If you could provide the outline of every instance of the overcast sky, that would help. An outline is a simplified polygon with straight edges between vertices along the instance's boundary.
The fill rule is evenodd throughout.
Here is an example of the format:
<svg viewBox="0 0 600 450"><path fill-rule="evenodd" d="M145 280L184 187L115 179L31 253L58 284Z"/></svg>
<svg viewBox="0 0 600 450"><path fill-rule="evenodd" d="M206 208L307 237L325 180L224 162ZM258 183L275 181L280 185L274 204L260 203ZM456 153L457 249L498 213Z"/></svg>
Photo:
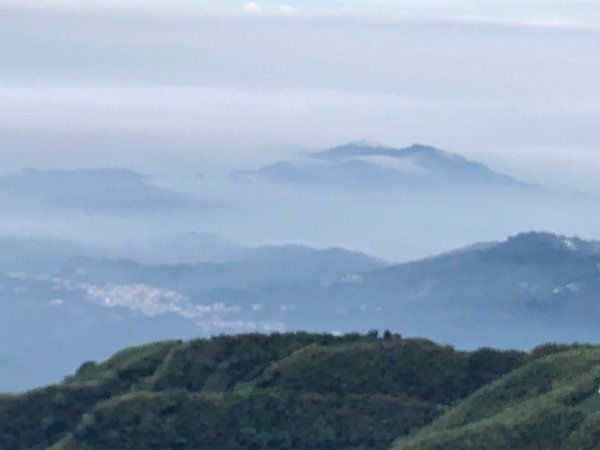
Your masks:
<svg viewBox="0 0 600 450"><path fill-rule="evenodd" d="M571 189L600 191L596 169L600 161L600 0L405 0L251 2L191 0L0 0L0 171L26 165L95 165L127 150L141 155L145 148L185 153L235 166L251 161L285 157L292 149L326 146L363 138L399 146L417 142L431 144L476 158L518 176ZM143 169L152 171L151 159ZM111 142L104 148L97 142Z"/></svg>

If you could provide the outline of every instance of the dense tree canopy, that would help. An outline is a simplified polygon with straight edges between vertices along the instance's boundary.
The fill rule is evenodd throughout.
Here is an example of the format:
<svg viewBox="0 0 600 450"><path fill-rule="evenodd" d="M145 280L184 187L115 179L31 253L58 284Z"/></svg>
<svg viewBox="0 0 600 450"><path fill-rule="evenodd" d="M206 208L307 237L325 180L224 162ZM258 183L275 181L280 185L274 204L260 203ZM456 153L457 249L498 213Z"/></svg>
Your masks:
<svg viewBox="0 0 600 450"><path fill-rule="evenodd" d="M298 333L225 336L189 341L164 341L123 350L101 364L89 360L62 383L22 393L0 395L0 448L290 448L412 448L588 448L600 446L600 396L597 392L600 381L600 349L594 346L545 344L528 353L485 348L472 352L464 352L423 339L404 339L395 333L341 335Z"/></svg>
<svg viewBox="0 0 600 450"><path fill-rule="evenodd" d="M503 352L487 349L466 353L422 339L403 339L394 333L342 335L298 333L221 336L187 342L167 341L126 349L103 363L87 362L62 383L16 395L0 396L0 447L5 448L88 448L384 448L397 438L429 424L445 410L484 384L522 365L531 357L523 352Z"/></svg>

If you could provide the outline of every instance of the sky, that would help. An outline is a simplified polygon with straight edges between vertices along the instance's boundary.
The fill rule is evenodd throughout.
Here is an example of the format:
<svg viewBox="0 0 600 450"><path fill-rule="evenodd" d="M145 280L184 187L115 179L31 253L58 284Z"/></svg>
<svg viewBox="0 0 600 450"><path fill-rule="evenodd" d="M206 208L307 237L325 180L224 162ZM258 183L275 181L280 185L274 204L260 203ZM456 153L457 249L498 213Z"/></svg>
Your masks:
<svg viewBox="0 0 600 450"><path fill-rule="evenodd" d="M49 167L127 164L149 173L179 169L182 161L193 161L198 167L182 164L189 170L235 169L286 157L300 150L320 148L364 138L400 147L416 142L438 146L482 161L512 175L559 188L600 193L595 169L600 160L600 0L408 0L251 2L192 0L0 0L0 172L26 166Z"/></svg>
<svg viewBox="0 0 600 450"><path fill-rule="evenodd" d="M172 262L208 257L200 242L237 253L241 246L298 244L359 250L392 262L411 261L478 242L498 240L523 231L539 230L600 240L600 27L600 0L0 0L0 180L11 186L11 177L2 173L22 169L124 167L150 175L145 181L190 194L201 200L195 207L141 212L94 209L94 186L88 191L53 177L60 189L54 194L42 173L19 187L31 196L0 190L0 237L57 238L61 241L26 241L47 250L52 262L54 245L102 256ZM242 178L220 176L231 171L250 169L361 139L399 148L416 143L435 146L485 163L494 170L550 189L490 191L471 185L464 190L395 190L247 183ZM193 311L188 296L146 285L100 286L80 283L63 287L92 302L141 309L149 315L177 310L199 321L202 328L247 329L247 323L224 320L227 305L207 303ZM130 198L153 199L154 188L136 184L99 187L100 203L105 193L123 206ZM68 306L71 298L57 299L54 290L45 300L56 311ZM280 328L279 320L263 325ZM23 259L32 258L26 244ZM140 322L145 330L161 331ZM596 195L572 195L572 190ZM208 322L209 312L219 323ZM125 333L135 337L135 327Z"/></svg>

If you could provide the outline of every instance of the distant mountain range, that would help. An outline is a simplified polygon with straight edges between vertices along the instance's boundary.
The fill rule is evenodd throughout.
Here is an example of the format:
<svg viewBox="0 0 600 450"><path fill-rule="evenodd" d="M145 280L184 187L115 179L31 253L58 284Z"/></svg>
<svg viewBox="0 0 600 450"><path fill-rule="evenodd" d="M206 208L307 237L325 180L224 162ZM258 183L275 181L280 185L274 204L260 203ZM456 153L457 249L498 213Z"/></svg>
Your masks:
<svg viewBox="0 0 600 450"><path fill-rule="evenodd" d="M358 273L377 269L386 265L383 261L358 252L353 252L338 248L318 249L298 245L270 246L245 249L236 261L214 263L206 262L191 264L142 264L128 260L99 259L87 257L78 257L70 259L57 276L74 280L98 283L146 283L179 290L187 293L211 291L217 289L257 289L267 286L271 288L280 285L286 286L292 283L320 280L337 280L349 273Z"/></svg>
<svg viewBox="0 0 600 450"><path fill-rule="evenodd" d="M129 260L114 260L88 256L67 256L70 252L89 251L93 254L101 254L101 249L74 244L67 241L10 239L0 240L0 254L6 255L0 262L0 339L14 344L0 348L0 391L22 389L57 379L73 368L86 353L94 357L104 357L120 346L173 337L189 338L203 334L224 332L284 330L286 325L276 318L262 312L263 304L259 301L241 306L234 300L238 294L243 298L248 292L310 282L321 278L335 280L347 274L386 266L381 260L341 249L314 249L302 246L269 246L253 248L238 247L236 259L226 262L183 264L142 264ZM199 237L194 235L192 239L195 243Z"/></svg>
<svg viewBox="0 0 600 450"><path fill-rule="evenodd" d="M285 302L295 308L294 313L286 316L285 321L292 329L301 328L341 330L387 327L411 335L422 335L467 348L483 345L524 348L543 341L594 341L600 337L596 325L600 319L600 247L598 243L546 233L524 233L501 242L478 245L412 263L396 265L365 273L349 275L331 284L306 284L301 287L249 294L249 298L261 298L264 304Z"/></svg>
<svg viewBox="0 0 600 450"><path fill-rule="evenodd" d="M308 160L300 162L283 161L267 165L255 170L237 171L234 176L249 179L259 179L270 182L304 184L359 188L380 188L431 189L446 186L473 188L478 186L527 189L533 186L504 174L496 172L481 163L469 160L457 154L427 146L416 144L406 148L398 149L360 141L310 154Z"/></svg>
<svg viewBox="0 0 600 450"><path fill-rule="evenodd" d="M0 357L0 391L26 387L55 379L70 370L86 351L89 357L100 358L121 346L170 337L187 338L206 334L302 329L333 332L389 328L408 336L425 336L467 349L486 345L507 348L528 348L545 341L596 341L600 336L596 325L600 319L600 243L546 233L523 233L499 242L482 243L411 263L391 265L362 254L338 249L321 250L292 246L244 249L234 261L214 263L180 264L142 264L134 261L75 256L48 274L6 273L0 277L0 338L18 344L3 348ZM54 250L63 259L67 252Z"/></svg>
<svg viewBox="0 0 600 450"><path fill-rule="evenodd" d="M17 172L0 174L0 205L20 208L24 207L55 208L88 212L133 212L170 209L204 205L206 202L170 189L153 185L146 176L126 169L109 169L43 170L27 169Z"/></svg>
<svg viewBox="0 0 600 450"><path fill-rule="evenodd" d="M236 178L260 180L269 182L311 186L364 189L408 189L433 190L450 187L472 189L477 187L531 189L532 185L494 171L479 162L468 160L457 154L418 144L405 148L397 149L360 141L309 154L303 161L281 161L253 170L238 171L234 174ZM136 212L170 210L209 205L208 201L168 188L155 185L149 177L127 169L115 168L98 168L98 169L52 170L27 169L16 172L0 174L0 208L60 209L90 213L121 212Z"/></svg>

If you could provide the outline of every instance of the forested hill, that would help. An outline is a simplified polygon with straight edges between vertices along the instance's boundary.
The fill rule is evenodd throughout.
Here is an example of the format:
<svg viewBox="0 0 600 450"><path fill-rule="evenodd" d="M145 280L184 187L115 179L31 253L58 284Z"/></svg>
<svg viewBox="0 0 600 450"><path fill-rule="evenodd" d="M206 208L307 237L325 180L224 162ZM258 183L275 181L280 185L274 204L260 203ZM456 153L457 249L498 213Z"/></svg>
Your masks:
<svg viewBox="0 0 600 450"><path fill-rule="evenodd" d="M380 337L374 332L366 335L350 334L339 336L303 333L225 336L189 341L164 341L124 350L102 363L87 362L61 383L24 393L0 396L0 448L328 448L413 448L486 447L483 437L495 432L494 448L533 446L538 435L508 433L506 437L501 433L522 422L557 428L561 436L541 443L570 443L593 446L594 440L565 440L572 432L584 433L594 426L595 397L600 349L594 347L546 345L528 353L485 349L467 353L423 339L406 339L388 332ZM534 420L541 410L540 424Z"/></svg>
<svg viewBox="0 0 600 450"><path fill-rule="evenodd" d="M454 448L487 449L537 448L550 449L583 449L600 448L600 349L596 346L580 346L532 361L478 390L464 401L460 402L432 424L420 430L407 438L401 438L395 443L394 449L449 449Z"/></svg>
<svg viewBox="0 0 600 450"><path fill-rule="evenodd" d="M478 388L527 361L529 357L525 353L484 350L473 353L462 352L424 340L385 336L351 334L338 337L326 334L290 334L223 336L205 340L161 342L124 350L102 364L84 363L76 374L60 384L17 395L8 395L0 398L0 448L48 447L69 448L315 448L387 447L398 437L431 422L444 408Z"/></svg>

